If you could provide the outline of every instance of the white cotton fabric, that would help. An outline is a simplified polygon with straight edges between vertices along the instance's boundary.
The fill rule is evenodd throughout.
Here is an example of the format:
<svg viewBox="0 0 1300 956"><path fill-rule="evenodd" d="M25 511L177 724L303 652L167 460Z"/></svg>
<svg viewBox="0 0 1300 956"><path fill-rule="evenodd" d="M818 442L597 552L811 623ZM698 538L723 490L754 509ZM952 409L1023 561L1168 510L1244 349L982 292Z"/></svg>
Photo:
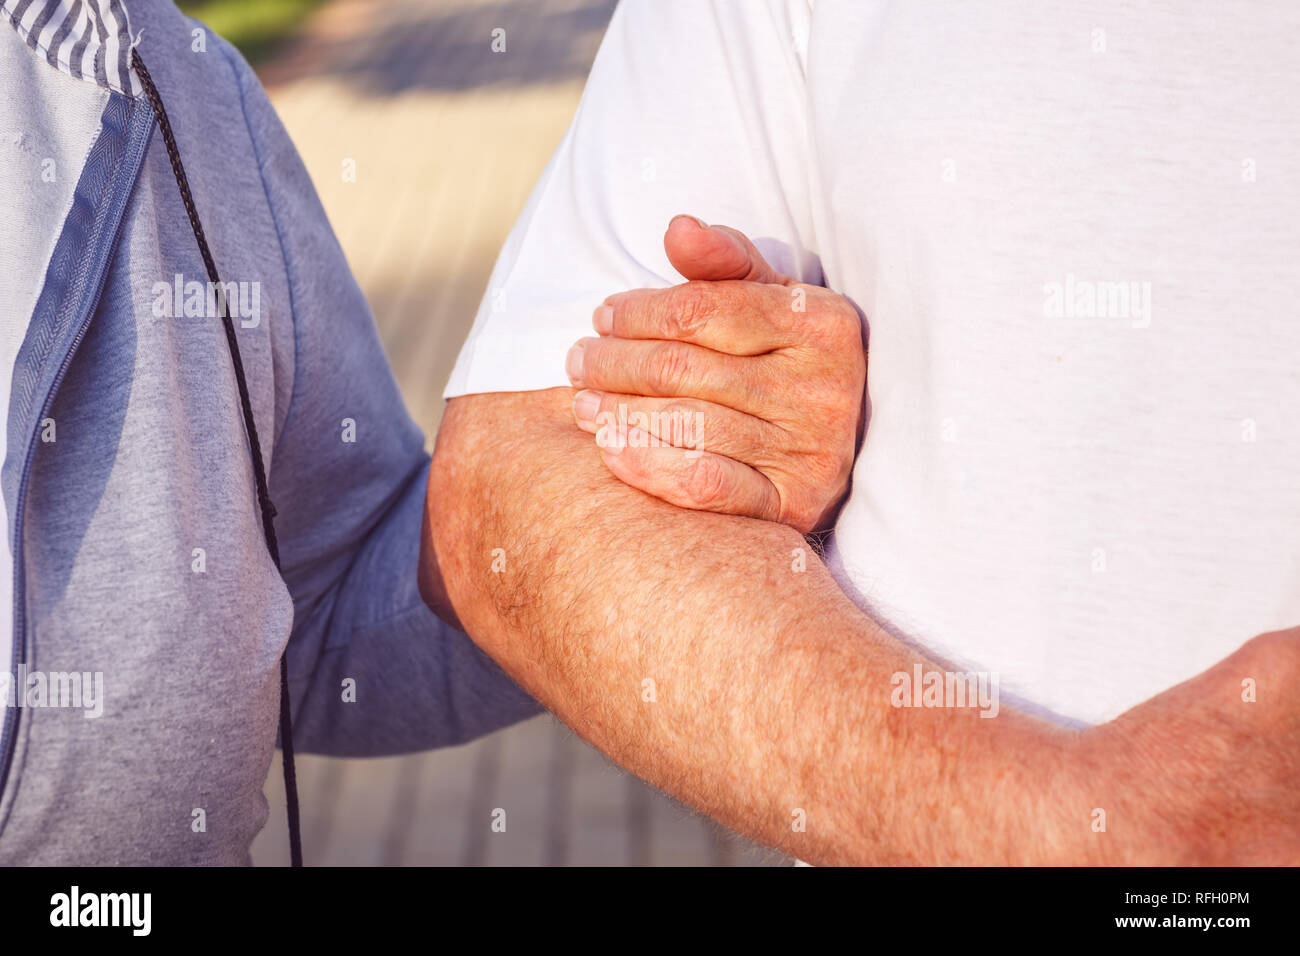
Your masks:
<svg viewBox="0 0 1300 956"><path fill-rule="evenodd" d="M868 319L870 424L829 558L841 586L883 621L956 667L998 673L1004 698L1065 723L1099 723L1214 664L1258 632L1300 624L1300 164L1300 59L1300 4L1254 3L1248 17L1208 0L1121 2L698 2L625 2L608 31L577 116L504 249L446 395L565 386L564 353L590 329L590 311L611 291L679 282L660 246L670 216L681 211L745 230L781 269L849 296Z"/></svg>

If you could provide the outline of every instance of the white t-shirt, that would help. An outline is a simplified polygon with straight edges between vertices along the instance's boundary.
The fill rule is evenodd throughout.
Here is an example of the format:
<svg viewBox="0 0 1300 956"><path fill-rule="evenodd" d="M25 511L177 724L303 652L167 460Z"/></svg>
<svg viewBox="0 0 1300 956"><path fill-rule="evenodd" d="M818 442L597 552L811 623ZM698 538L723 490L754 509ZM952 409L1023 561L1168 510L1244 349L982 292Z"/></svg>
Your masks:
<svg viewBox="0 0 1300 956"><path fill-rule="evenodd" d="M868 318L870 423L829 557L838 581L864 608L956 667L998 673L1003 700L1069 723L1101 722L1215 663L1257 632L1300 624L1300 110L1300 3L1258 3L1244 16L1210 0L1134 3L1003 2L629 2L614 16L575 120L504 249L446 395L565 386L564 357L603 296L622 289L678 283L660 245L668 219L680 211L745 230L779 269L848 295Z"/></svg>

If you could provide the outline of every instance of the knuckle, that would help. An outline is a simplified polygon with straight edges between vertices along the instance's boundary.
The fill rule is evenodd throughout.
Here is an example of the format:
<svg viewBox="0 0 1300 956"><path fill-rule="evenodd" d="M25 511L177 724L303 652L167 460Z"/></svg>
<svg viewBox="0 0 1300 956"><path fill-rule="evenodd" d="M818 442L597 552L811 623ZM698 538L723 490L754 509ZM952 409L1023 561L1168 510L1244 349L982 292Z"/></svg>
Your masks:
<svg viewBox="0 0 1300 956"><path fill-rule="evenodd" d="M661 394L669 394L678 391L687 380L690 369L690 362L687 353L670 341L654 345L648 353L645 374L646 381L651 389Z"/></svg>
<svg viewBox="0 0 1300 956"><path fill-rule="evenodd" d="M866 354L863 342L861 321L855 309L840 296L820 288L816 307L810 308L807 321L800 326L798 332L808 348L805 359L817 368L816 379L826 386L828 397L837 399L839 404L852 404L858 400L866 372Z"/></svg>
<svg viewBox="0 0 1300 956"><path fill-rule="evenodd" d="M807 324L809 288L799 284L788 288L780 287L747 286L742 306L747 311L765 314L774 332L783 337L797 337Z"/></svg>
<svg viewBox="0 0 1300 956"><path fill-rule="evenodd" d="M709 455L702 455L694 460L687 472L685 490L690 499L698 505L705 507L716 507L725 503L728 497L730 488L727 474L720 459Z"/></svg>
<svg viewBox="0 0 1300 956"><path fill-rule="evenodd" d="M816 306L809 310L814 316L814 323L822 333L841 342L851 339L861 342L861 319L855 307L842 295L822 287L807 287L816 293L809 292L809 300Z"/></svg>
<svg viewBox="0 0 1300 956"><path fill-rule="evenodd" d="M706 326L717 312L716 291L703 282L688 282L676 287L669 301L669 308L663 322L665 334L672 338L690 338Z"/></svg>

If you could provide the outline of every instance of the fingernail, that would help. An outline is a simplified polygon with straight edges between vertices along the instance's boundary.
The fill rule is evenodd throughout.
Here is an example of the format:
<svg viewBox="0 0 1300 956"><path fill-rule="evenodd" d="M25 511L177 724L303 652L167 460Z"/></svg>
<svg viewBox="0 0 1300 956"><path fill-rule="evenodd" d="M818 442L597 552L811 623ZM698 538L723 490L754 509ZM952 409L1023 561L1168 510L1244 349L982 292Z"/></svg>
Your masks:
<svg viewBox="0 0 1300 956"><path fill-rule="evenodd" d="M594 423L600 404L600 393L593 390L582 390L575 395L573 406L573 413L578 420L585 423Z"/></svg>
<svg viewBox="0 0 1300 956"><path fill-rule="evenodd" d="M568 352L565 363L566 373L574 385L580 385L583 368L583 355L584 343L580 340Z"/></svg>
<svg viewBox="0 0 1300 956"><path fill-rule="evenodd" d="M689 214L679 214L674 217L674 221L677 219L687 219L695 223L699 228L704 229L710 228L709 225L697 217Z"/></svg>
<svg viewBox="0 0 1300 956"><path fill-rule="evenodd" d="M612 333L613 327L613 320L614 310L612 306L606 305L601 305L593 312L593 327L598 334L605 335Z"/></svg>

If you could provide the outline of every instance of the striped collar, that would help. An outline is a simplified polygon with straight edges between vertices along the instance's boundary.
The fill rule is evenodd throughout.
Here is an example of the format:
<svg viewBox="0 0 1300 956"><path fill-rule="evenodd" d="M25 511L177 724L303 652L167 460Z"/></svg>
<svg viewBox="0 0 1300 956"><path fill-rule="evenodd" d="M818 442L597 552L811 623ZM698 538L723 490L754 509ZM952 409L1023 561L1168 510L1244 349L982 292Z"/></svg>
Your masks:
<svg viewBox="0 0 1300 956"><path fill-rule="evenodd" d="M26 43L49 63L68 75L134 97L141 92L139 81L128 65L133 40L123 0L0 0L0 12L14 27Z"/></svg>

